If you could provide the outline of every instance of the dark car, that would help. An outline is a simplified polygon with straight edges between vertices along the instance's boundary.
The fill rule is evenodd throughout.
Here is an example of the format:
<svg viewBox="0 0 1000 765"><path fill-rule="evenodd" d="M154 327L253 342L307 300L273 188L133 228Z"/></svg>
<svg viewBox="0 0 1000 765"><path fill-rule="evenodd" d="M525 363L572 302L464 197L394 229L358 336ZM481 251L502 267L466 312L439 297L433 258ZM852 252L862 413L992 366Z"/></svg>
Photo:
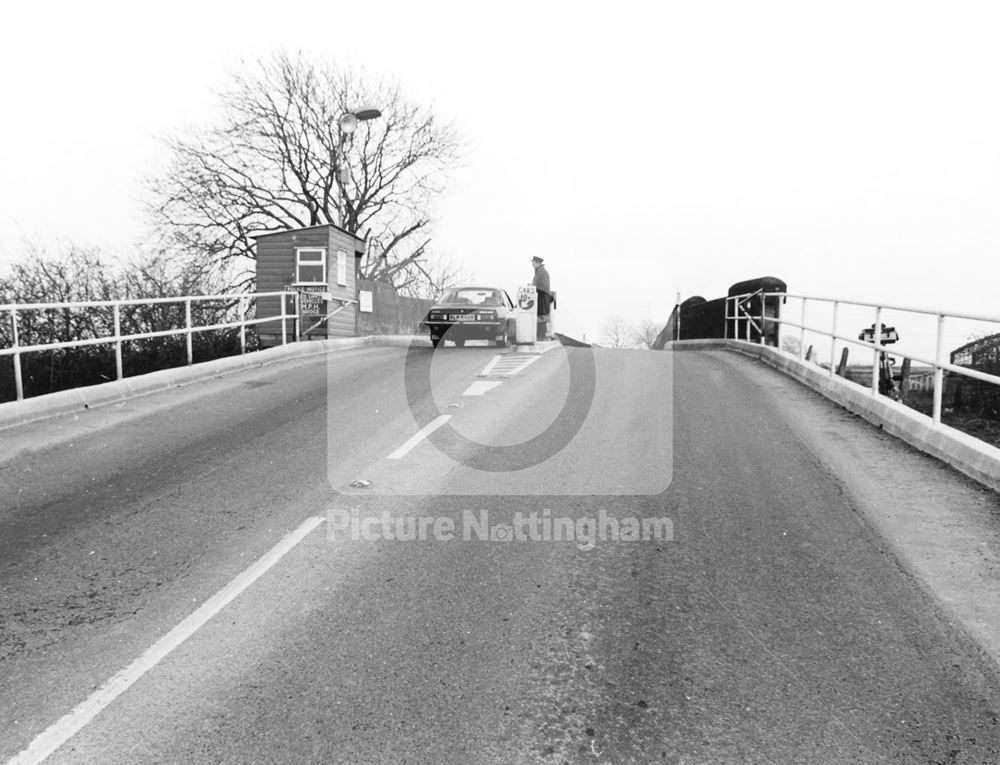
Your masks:
<svg viewBox="0 0 1000 765"><path fill-rule="evenodd" d="M508 338L514 334L514 304L505 290L493 287L464 286L447 289L430 310L424 322L429 330L432 343L436 348L444 340L450 340L461 348L467 339L483 339L494 342L499 347L507 346Z"/></svg>

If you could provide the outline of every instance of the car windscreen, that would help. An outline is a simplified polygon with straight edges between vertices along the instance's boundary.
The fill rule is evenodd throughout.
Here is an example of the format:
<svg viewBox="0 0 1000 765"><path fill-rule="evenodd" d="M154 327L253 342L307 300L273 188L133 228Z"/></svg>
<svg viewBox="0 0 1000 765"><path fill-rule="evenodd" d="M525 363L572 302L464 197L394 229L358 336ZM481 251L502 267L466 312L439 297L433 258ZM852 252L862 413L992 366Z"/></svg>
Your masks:
<svg viewBox="0 0 1000 765"><path fill-rule="evenodd" d="M484 289L464 289L461 288L448 290L440 299L438 303L453 305L496 306L501 305L500 297L497 290Z"/></svg>

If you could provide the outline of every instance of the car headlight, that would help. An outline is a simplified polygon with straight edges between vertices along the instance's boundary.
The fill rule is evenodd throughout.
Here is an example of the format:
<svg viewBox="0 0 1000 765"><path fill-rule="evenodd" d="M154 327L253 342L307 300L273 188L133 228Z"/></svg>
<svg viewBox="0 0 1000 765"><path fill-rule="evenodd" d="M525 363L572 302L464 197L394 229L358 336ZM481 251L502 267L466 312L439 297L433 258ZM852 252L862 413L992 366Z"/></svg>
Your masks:
<svg viewBox="0 0 1000 765"><path fill-rule="evenodd" d="M481 321L490 321L496 318L495 314L492 312L482 312L476 314L476 320Z"/></svg>

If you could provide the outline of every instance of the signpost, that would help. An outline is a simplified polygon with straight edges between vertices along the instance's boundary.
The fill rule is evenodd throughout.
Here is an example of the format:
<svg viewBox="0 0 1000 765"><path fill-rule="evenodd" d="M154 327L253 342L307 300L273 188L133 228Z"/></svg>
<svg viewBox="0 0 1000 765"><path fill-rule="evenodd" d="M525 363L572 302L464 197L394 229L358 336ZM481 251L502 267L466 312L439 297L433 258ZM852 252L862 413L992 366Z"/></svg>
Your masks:
<svg viewBox="0 0 1000 765"><path fill-rule="evenodd" d="M537 336L537 289L532 285L519 286L517 307L515 315L516 344L532 344L536 342Z"/></svg>
<svg viewBox="0 0 1000 765"><path fill-rule="evenodd" d="M895 385L892 372L892 366L895 360L888 356L885 351L879 350L877 357L877 386L878 392L898 400L900 395ZM883 346L897 342L899 338L898 333L894 327L888 327L884 324L880 324L879 339L878 343ZM862 330L858 337L862 342L875 343L875 323L869 327ZM875 369L873 369L873 393L875 389Z"/></svg>
<svg viewBox="0 0 1000 765"><path fill-rule="evenodd" d="M313 315L320 314L321 310L321 294L310 291L300 291L300 309L303 315Z"/></svg>
<svg viewBox="0 0 1000 765"><path fill-rule="evenodd" d="M891 344L897 342L899 338L897 331L894 327L887 327L883 323L881 326L879 344L884 345ZM859 339L865 342L874 342L875 324L868 328L862 330Z"/></svg>
<svg viewBox="0 0 1000 765"><path fill-rule="evenodd" d="M324 293L328 292L325 284L311 285L290 285L286 284L283 288L287 291L297 291L299 295L299 309L302 316L311 315L318 315L324 312L322 304L327 297Z"/></svg>

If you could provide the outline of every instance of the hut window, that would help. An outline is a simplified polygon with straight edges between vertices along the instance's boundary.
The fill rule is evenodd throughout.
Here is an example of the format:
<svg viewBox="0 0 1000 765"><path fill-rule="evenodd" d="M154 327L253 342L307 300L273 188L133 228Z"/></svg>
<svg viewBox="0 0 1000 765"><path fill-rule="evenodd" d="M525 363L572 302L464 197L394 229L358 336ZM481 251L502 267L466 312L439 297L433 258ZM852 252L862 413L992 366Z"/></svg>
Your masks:
<svg viewBox="0 0 1000 765"><path fill-rule="evenodd" d="M326 248L296 248L296 283L326 283Z"/></svg>

